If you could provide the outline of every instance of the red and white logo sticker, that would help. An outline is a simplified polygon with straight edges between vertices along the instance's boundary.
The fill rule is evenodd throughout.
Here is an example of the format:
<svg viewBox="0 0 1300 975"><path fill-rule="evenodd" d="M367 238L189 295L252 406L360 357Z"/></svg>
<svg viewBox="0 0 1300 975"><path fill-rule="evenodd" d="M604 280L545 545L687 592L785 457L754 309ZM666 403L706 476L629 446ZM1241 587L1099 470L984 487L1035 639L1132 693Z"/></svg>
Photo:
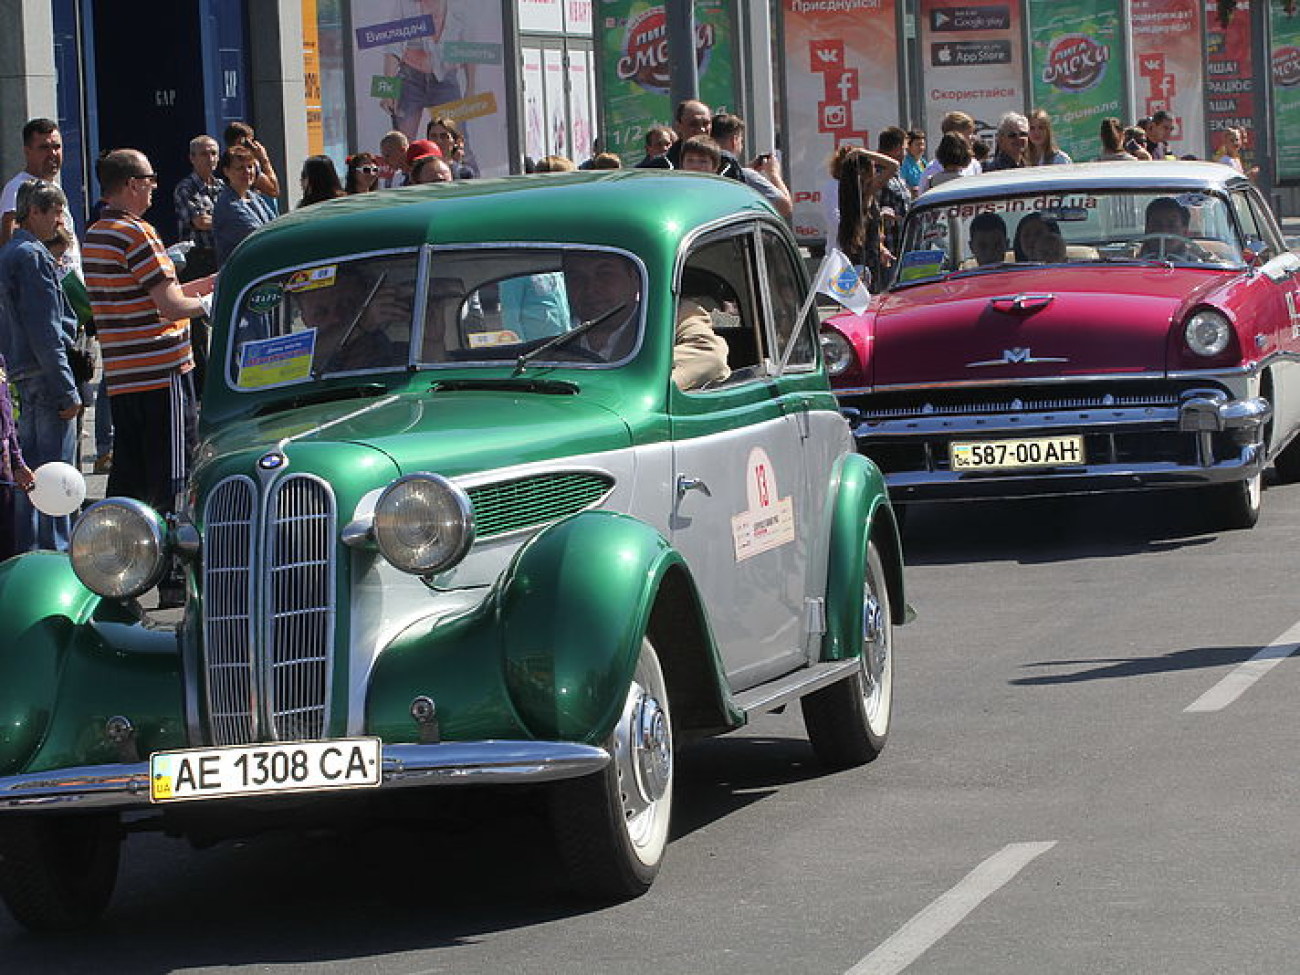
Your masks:
<svg viewBox="0 0 1300 975"><path fill-rule="evenodd" d="M739 562L794 541L795 529L792 497L779 497L774 467L763 448L753 448L748 457L746 471L746 488L748 509L732 517L732 525L735 560Z"/></svg>

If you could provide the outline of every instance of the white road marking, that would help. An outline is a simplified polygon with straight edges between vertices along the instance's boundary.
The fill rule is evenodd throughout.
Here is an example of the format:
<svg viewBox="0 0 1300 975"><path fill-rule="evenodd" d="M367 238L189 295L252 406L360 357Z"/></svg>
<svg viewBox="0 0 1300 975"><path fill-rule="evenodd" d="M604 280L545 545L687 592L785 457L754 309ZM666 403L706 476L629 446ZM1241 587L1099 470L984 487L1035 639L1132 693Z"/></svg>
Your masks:
<svg viewBox="0 0 1300 975"><path fill-rule="evenodd" d="M1263 648L1248 660L1240 664L1194 702L1185 708L1183 712L1214 712L1227 707L1279 663L1300 649L1300 621L1281 635L1268 646Z"/></svg>
<svg viewBox="0 0 1300 975"><path fill-rule="evenodd" d="M1055 841L1010 844L980 864L956 885L929 905L851 969L845 975L894 975L901 972L949 932L983 901L1011 880L1030 862L1056 845Z"/></svg>

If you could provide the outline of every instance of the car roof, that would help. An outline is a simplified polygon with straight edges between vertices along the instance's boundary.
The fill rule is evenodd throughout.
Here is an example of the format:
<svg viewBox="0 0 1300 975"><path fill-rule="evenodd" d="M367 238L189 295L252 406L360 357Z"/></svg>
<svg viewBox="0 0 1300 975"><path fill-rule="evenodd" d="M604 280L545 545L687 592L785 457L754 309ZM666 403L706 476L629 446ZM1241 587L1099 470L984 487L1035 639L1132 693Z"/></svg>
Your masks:
<svg viewBox="0 0 1300 975"><path fill-rule="evenodd" d="M1064 193L1094 190L1190 191L1195 190L1224 190L1249 181L1233 168L1213 162L1195 161L1117 161L1016 168L954 179L925 192L915 201L918 207L1013 195L1043 193Z"/></svg>
<svg viewBox="0 0 1300 975"><path fill-rule="evenodd" d="M693 229L747 213L779 220L772 208L756 193L737 180L677 171L626 169L465 180L358 194L298 209L264 227L243 243L222 273L244 279L281 267L375 251L417 247L426 244L478 244L498 242L561 242L621 247L640 253L658 248L672 249Z"/></svg>

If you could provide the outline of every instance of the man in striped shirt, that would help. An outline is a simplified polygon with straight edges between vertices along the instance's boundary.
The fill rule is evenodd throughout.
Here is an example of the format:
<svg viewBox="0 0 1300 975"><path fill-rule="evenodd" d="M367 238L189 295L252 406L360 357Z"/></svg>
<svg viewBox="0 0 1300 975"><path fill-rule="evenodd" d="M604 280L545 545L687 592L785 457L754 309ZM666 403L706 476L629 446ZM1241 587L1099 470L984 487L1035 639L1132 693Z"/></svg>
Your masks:
<svg viewBox="0 0 1300 975"><path fill-rule="evenodd" d="M188 319L204 314L204 302L181 291L175 270L155 229L141 218L151 204L158 179L147 157L133 149L118 149L104 156L98 169L105 206L99 220L88 230L83 251L85 278L94 313L114 420L113 465L107 488L108 495L136 498L163 514L172 513L184 486L195 437L195 399L191 376L193 366ZM173 577L167 590L160 586L160 601L176 602L179 577Z"/></svg>

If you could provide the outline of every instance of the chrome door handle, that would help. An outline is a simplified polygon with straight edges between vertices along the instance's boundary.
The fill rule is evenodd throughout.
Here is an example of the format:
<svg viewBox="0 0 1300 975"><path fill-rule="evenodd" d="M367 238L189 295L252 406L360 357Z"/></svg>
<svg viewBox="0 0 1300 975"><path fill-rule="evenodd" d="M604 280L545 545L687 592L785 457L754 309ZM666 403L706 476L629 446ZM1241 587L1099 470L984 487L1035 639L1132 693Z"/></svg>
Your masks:
<svg viewBox="0 0 1300 975"><path fill-rule="evenodd" d="M711 497L711 492L705 482L701 479L690 477L683 474L678 474L676 480L676 493L679 500L684 497L687 492L694 490L701 491L706 497Z"/></svg>

